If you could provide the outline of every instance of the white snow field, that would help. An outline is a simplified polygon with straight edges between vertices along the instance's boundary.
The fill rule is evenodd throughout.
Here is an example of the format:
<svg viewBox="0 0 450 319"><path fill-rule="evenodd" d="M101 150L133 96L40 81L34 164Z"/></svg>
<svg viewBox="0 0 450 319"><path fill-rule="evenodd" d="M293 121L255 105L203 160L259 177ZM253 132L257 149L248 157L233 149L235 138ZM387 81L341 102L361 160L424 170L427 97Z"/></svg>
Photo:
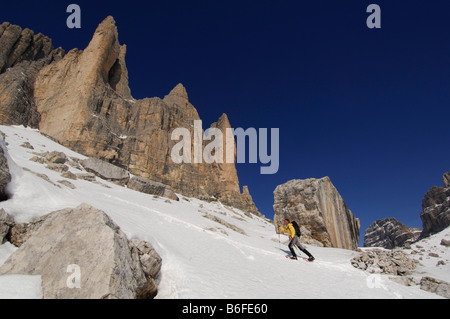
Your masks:
<svg viewBox="0 0 450 319"><path fill-rule="evenodd" d="M284 258L288 253L287 238L281 235L281 244L273 224L268 220L254 216L249 216L237 209L226 207L219 202L206 202L180 195L180 202L137 192L97 178L97 183L81 180L67 180L77 188L72 189L57 182L65 179L58 172L48 169L44 165L30 160L37 153L52 151L64 152L68 157L86 158L41 135L37 130L21 127L0 126L0 130L7 136L2 146L7 148L12 181L8 186L12 198L0 204L18 222L26 222L53 211L86 203L104 211L119 225L129 238L137 237L151 243L163 259L162 269L158 279L159 291L157 298L278 299L301 298L442 298L437 295L421 290L419 286L407 287L391 281L387 275L374 276L352 267L350 260L357 252L340 249L306 246L316 258L312 263L302 260L294 261ZM6 275L0 277L0 298L42 298L40 276ZM449 263L436 267L436 261L425 258L417 278L427 274L449 282ZM422 244L425 250L433 246L444 260L450 259L448 248L439 245L440 237L450 237L448 229ZM8 242L0 246L0 265L17 249ZM46 174L50 182L32 173ZM70 171L74 173L86 173L70 166ZM223 224L212 220L212 216L227 222ZM233 225L245 233L233 230L226 223ZM21 146L26 142L30 143L34 149Z"/></svg>

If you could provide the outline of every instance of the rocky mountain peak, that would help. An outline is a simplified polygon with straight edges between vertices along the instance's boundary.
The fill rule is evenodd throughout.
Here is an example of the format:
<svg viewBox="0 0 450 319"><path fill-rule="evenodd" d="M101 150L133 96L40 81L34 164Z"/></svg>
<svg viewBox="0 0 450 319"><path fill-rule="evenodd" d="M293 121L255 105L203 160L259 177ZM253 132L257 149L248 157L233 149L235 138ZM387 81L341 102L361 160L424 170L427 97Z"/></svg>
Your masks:
<svg viewBox="0 0 450 319"><path fill-rule="evenodd" d="M61 48L53 49L52 40L40 33L35 34L32 30L15 25L8 22L2 22L0 28L0 123L10 125L19 125L30 126L36 128L40 120L40 115L37 110L34 98L34 82L39 71L46 66L61 59L64 55L64 50Z"/></svg>
<svg viewBox="0 0 450 319"><path fill-rule="evenodd" d="M169 94L164 97L163 101L167 103L168 105L172 106L174 105L179 106L185 108L192 106L189 102L188 95L186 90L184 86L180 83L179 83L171 90Z"/></svg>

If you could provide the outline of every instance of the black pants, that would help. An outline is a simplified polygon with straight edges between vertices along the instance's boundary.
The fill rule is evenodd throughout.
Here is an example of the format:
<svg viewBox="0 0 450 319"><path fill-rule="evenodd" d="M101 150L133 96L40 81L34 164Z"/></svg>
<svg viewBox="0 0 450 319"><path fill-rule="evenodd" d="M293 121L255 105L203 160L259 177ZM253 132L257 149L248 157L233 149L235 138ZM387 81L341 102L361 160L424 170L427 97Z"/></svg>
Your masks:
<svg viewBox="0 0 450 319"><path fill-rule="evenodd" d="M299 241L297 236L295 236L290 242L288 246L288 247L291 252L292 256L297 257L293 246L295 245L304 253L309 257L313 257L306 249L303 245L301 245Z"/></svg>

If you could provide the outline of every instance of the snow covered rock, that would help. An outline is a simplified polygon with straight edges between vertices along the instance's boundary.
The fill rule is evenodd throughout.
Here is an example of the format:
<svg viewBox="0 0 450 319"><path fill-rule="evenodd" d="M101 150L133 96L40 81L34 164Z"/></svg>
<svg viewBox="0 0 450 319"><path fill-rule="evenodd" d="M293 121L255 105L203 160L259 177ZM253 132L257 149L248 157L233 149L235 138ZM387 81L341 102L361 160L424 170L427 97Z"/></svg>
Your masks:
<svg viewBox="0 0 450 319"><path fill-rule="evenodd" d="M73 209L65 209L48 214L39 220L40 226L34 228L25 243L14 253L9 257L0 269L0 274L19 274L38 275L42 276L43 298L109 298L153 298L158 291L153 277L159 272L161 259L149 244L136 241L137 247L105 213L86 204L83 204ZM146 260L143 268L141 259Z"/></svg>

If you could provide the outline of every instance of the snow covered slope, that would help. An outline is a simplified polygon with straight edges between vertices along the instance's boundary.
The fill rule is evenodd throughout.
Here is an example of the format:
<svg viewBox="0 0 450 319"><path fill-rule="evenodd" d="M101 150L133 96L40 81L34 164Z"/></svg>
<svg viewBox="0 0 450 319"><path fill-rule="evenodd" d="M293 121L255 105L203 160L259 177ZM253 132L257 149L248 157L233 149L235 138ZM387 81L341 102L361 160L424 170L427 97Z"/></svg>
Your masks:
<svg viewBox="0 0 450 319"><path fill-rule="evenodd" d="M281 236L281 244L270 221L243 212L237 209L226 207L219 202L205 202L179 195L180 201L174 201L137 192L97 178L96 183L79 179L75 180L63 178L60 173L49 169L44 165L30 160L35 154L50 151L64 152L68 157L83 159L85 157L67 149L29 128L0 126L0 131L5 132L9 159L10 169L13 179L9 186L13 198L0 204L18 222L27 222L34 218L62 208L75 207L84 202L104 211L113 219L130 238L138 237L151 243L163 259L163 266L158 280L159 288L158 298L362 298L441 298L437 295L420 290L419 286L406 287L389 280L387 276L379 276L380 285L373 285L371 275L351 266L350 259L357 253L347 250L307 246L308 250L317 258L312 264L303 260L292 261L283 257L288 253L286 236ZM5 243L0 248L0 264L16 249ZM16 291L8 295L8 290L0 285L0 298L15 297ZM449 268L445 264L437 274L448 278ZM29 282L23 283L24 277L17 278L18 285L38 282L33 275ZM75 174L86 173L80 168L70 166L70 171ZM61 184L62 179L72 183L75 189ZM31 144L34 149L23 147L24 142ZM0 282L5 279L9 282L15 278L0 277Z"/></svg>

